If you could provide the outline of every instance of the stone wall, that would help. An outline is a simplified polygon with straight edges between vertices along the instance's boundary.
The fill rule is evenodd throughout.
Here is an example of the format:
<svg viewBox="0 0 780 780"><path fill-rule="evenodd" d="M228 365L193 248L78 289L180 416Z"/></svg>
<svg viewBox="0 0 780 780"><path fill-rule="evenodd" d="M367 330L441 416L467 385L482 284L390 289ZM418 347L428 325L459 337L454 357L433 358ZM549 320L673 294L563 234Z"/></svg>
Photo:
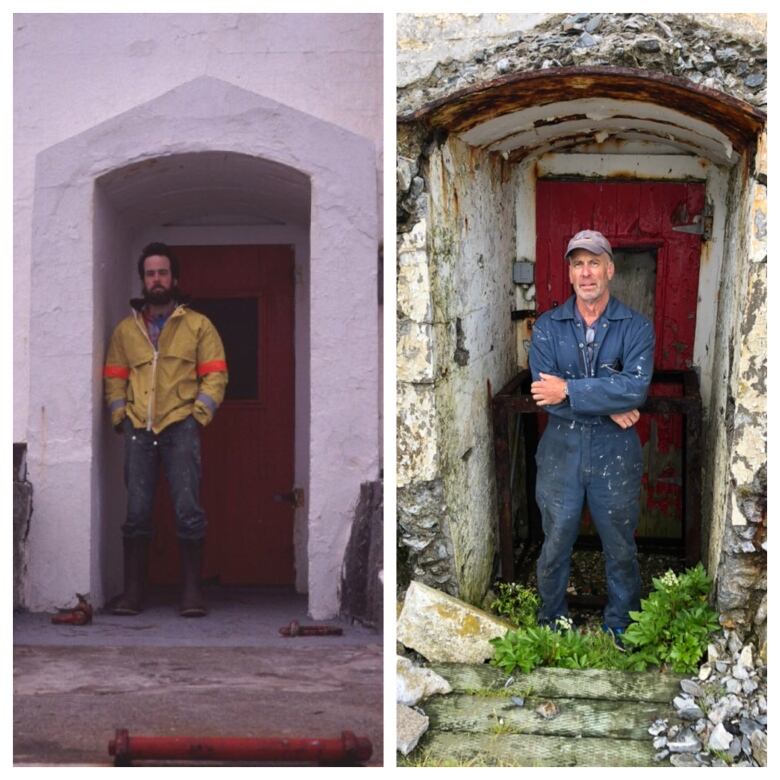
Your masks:
<svg viewBox="0 0 780 780"><path fill-rule="evenodd" d="M27 480L26 469L26 445L14 443L13 494L13 604L14 610L24 608L23 585L26 566L25 544L29 530L33 507L32 503L33 495L32 484Z"/></svg>
<svg viewBox="0 0 780 780"><path fill-rule="evenodd" d="M362 483L348 545L344 555L340 591L340 614L343 619L360 622L381 631L383 619L383 580L381 576L383 569L383 486L381 481Z"/></svg>
<svg viewBox="0 0 780 780"><path fill-rule="evenodd" d="M400 223L398 282L398 501L401 587L411 576L472 602L481 599L493 574L496 506L489 408L489 387L500 388L512 375L515 349L511 328L507 328L512 302L511 266L514 255L514 172L503 160L474 150L456 138L432 137L423 143L411 136L403 138L399 163Z"/></svg>
<svg viewBox="0 0 780 780"><path fill-rule="evenodd" d="M646 69L684 78L702 86L720 90L759 107L766 107L766 16L761 14L712 15L672 14L581 14L538 15L542 21L531 28L516 28L499 40L496 31L489 34L468 36L468 29L479 23L478 17L461 15L462 39L469 40L460 60L451 57L454 23L447 29L447 45L440 48L428 43L439 55L439 61L424 75L419 75L405 64L415 55L414 25L400 26L405 35L399 55L399 70L409 75L398 94L398 113L403 114L435 99L440 99L461 89L511 73L550 68L602 65ZM442 27L437 17L416 33L429 42Z"/></svg>
<svg viewBox="0 0 780 780"><path fill-rule="evenodd" d="M441 15L403 17L399 23L399 70L401 77L397 106L402 117L434 100L443 100L461 90L521 71L594 65L636 68L682 78L766 109L766 16L754 14L593 14L527 15ZM704 534L702 557L716 581L715 594L725 624L744 633L755 631L764 642L766 615L766 559L764 547L766 512L766 150L761 140L755 160L751 149L730 171L725 226L714 238L723 257L718 285L718 326L711 342L712 386L706 389L711 404L705 409ZM451 151L460 148L445 132L402 121L399 132L401 154L415 161L417 179L399 180L398 213L402 248L411 246L414 225L418 225L418 259L429 279L440 273L440 267L476 292L484 282L468 279L466 258L446 254L446 230L462 210L465 191L452 186L446 164L418 164L409 149L430 144ZM458 583L458 549L462 526L444 519L455 517L445 489L457 447L446 440L451 436L465 453L469 442L455 425L444 393L437 394L433 369L425 407L426 425L399 435L399 478L405 474L404 447L425 454L433 503L444 499L443 509L425 529L435 543L424 544L421 529L405 521L403 491L399 492L399 520L407 549L436 547L435 569L449 583ZM399 381L403 375L409 353L402 349L405 312L413 309L420 290L400 282L399 289L406 297L399 309ZM468 339L485 342L487 335L456 326L449 341L455 361L469 349ZM399 388L399 424L412 417L407 386ZM410 573L421 579L421 571L432 571L423 555L409 554ZM471 480L489 485L488 461L476 461ZM490 530L490 515L459 515L457 520ZM432 365L436 365L435 339L422 340L430 348ZM470 148L462 154L483 161L482 153ZM417 53L424 52L425 66L414 67ZM464 381L454 367L450 381ZM426 307L434 301L430 291L426 291ZM520 181L521 173L500 174ZM487 411L473 410L485 419Z"/></svg>
<svg viewBox="0 0 780 780"><path fill-rule="evenodd" d="M710 571L715 574L717 601L722 623L743 633L756 633L760 647L766 644L767 561L766 554L767 486L766 460L767 440L767 327L766 158L765 136L761 141L755 163L746 173L734 226L737 261L724 275L721 300L722 306L733 310L729 319L719 317L719 326L732 321L731 336L723 351L724 369L720 403L711 410L707 437L704 490L706 496L714 496L710 514L712 522L706 553ZM732 284L736 295L728 295Z"/></svg>

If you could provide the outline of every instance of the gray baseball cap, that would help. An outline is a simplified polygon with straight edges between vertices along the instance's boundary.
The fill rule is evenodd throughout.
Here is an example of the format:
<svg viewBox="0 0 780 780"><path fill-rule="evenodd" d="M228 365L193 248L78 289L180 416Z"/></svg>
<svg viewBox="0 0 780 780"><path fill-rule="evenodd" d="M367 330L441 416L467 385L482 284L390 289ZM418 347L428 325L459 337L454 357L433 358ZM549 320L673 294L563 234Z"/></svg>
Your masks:
<svg viewBox="0 0 780 780"><path fill-rule="evenodd" d="M600 255L606 252L612 259L613 255L611 246L608 240L600 232L592 230L584 230L575 234L570 240L564 257L568 259L570 253L576 249L584 249L594 254Z"/></svg>

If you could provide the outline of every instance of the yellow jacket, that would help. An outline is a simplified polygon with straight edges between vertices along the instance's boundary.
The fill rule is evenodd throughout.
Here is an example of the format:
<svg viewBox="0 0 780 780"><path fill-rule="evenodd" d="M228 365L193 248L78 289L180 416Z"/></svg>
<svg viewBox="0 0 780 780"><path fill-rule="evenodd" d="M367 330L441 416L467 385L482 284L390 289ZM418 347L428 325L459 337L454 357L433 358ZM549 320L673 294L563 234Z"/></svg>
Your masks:
<svg viewBox="0 0 780 780"><path fill-rule="evenodd" d="M182 305L178 305L161 330L156 351L150 339L142 314L137 309L117 325L111 337L104 369L105 397L110 409L112 425L116 427L127 416L136 428L144 428L158 433L171 424L184 419L191 414L203 426L209 423L223 399L228 377L224 349L219 334L208 318Z"/></svg>

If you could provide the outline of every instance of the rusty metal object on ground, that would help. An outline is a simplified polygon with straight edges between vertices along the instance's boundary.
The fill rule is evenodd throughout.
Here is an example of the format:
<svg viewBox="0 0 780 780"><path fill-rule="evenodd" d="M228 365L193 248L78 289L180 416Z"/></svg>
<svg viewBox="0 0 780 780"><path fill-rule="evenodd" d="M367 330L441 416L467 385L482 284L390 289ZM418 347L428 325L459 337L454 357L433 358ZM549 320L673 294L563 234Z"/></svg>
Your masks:
<svg viewBox="0 0 780 780"><path fill-rule="evenodd" d="M109 755L114 756L116 765L128 765L134 761L193 761L216 762L286 762L349 765L363 764L370 758L373 749L371 741L364 737L356 737L352 732L343 731L339 737L326 739L312 738L261 737L253 738L223 737L181 737L130 736L127 729L116 729L115 738L109 741L108 749Z"/></svg>
<svg viewBox="0 0 780 780"><path fill-rule="evenodd" d="M80 625L85 625L92 622L93 610L92 606L86 599L84 595L76 593L78 601L76 606L72 608L59 608L57 615L52 616L51 622L55 624Z"/></svg>
<svg viewBox="0 0 780 780"><path fill-rule="evenodd" d="M317 625L301 626L296 620L292 620L289 625L279 629L279 633L283 636L293 637L298 636L316 636L339 635L343 635L343 628L325 625Z"/></svg>

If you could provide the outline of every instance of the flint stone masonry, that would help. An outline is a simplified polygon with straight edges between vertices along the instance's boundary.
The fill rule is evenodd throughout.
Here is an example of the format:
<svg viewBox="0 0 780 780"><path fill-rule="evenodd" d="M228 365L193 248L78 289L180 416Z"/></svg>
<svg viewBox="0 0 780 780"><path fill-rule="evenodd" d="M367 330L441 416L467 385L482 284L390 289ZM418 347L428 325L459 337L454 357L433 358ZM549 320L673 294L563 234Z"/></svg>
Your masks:
<svg viewBox="0 0 780 780"><path fill-rule="evenodd" d="M441 478L418 482L397 490L398 532L398 587L404 589L408 586L410 579L417 579L447 592L456 587L452 541L449 535L449 526L441 521L444 489Z"/></svg>
<svg viewBox="0 0 780 780"><path fill-rule="evenodd" d="M444 695L451 692L452 688L449 682L432 670L416 666L411 660L402 656L397 656L396 677L396 694L397 702L412 707L422 700L436 694Z"/></svg>
<svg viewBox="0 0 780 780"><path fill-rule="evenodd" d="M766 106L765 81L757 77L766 71L765 16L761 30L760 14L720 15L750 17L742 20L742 33L726 19L692 14L585 14L582 22L574 23L565 15L535 15L512 29L507 29L502 41L495 35L480 37L471 19L452 14L449 23L453 30L460 24L460 39L473 45L452 46L459 36L451 33L445 41L434 42L436 19L429 28L413 14L399 25L399 81L398 109L401 114L470 86L491 80L506 73L575 66L608 65L658 71L688 79L703 86L719 89L759 107ZM431 52L424 69L416 67L420 51L427 47ZM717 59L716 52L726 47L732 52ZM585 29L595 21L595 29Z"/></svg>
<svg viewBox="0 0 780 780"><path fill-rule="evenodd" d="M413 649L429 661L468 663L481 663L493 656L494 649L489 640L496 637L503 637L511 624L450 596L418 582L412 582L407 591L403 608L397 622L397 638L404 646Z"/></svg>

